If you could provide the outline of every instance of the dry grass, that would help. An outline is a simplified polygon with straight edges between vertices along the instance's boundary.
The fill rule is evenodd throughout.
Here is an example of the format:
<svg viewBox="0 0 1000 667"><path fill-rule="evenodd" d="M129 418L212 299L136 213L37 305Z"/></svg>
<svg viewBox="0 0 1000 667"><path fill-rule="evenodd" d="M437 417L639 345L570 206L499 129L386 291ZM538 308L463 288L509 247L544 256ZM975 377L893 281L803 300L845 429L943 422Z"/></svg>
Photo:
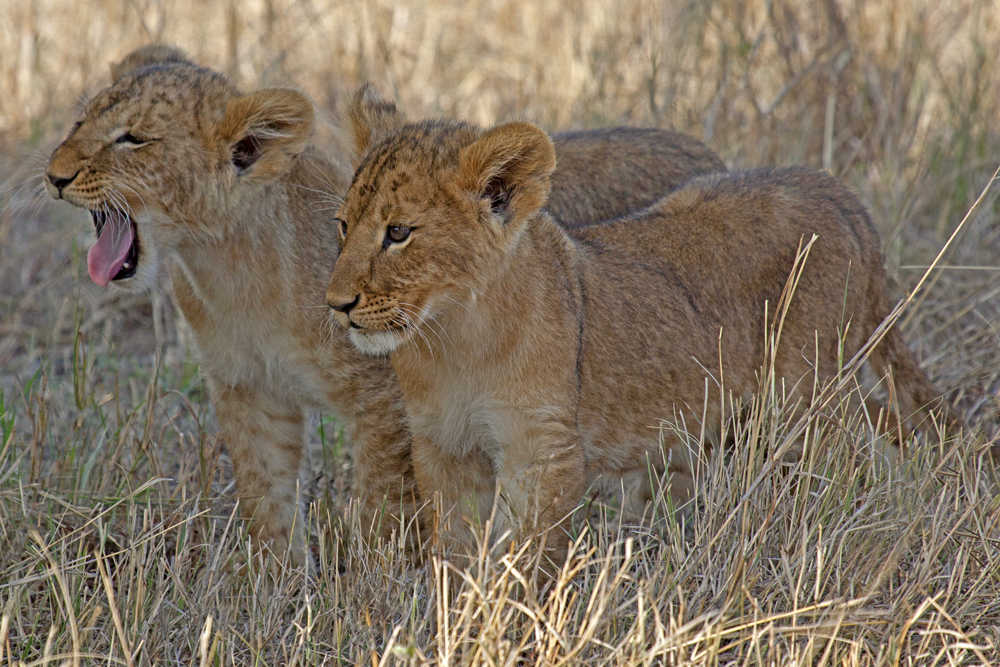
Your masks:
<svg viewBox="0 0 1000 667"><path fill-rule="evenodd" d="M411 568L391 545L367 553L354 542L344 490L348 467L334 423L317 415L303 477L319 574L273 573L249 559L235 519L230 468L218 439L189 336L165 286L144 297L113 302L87 280L79 260L91 234L77 211L47 202L37 186L48 153L71 123L77 98L106 83L107 63L153 38L175 43L246 85L296 83L331 111L340 92L370 78L414 116L452 114L483 123L518 115L557 129L627 123L663 125L705 138L732 166L801 163L831 169L861 195L883 233L889 270L900 296L907 296L992 176L1000 151L1000 6L983 1L603 0L400 1L262 0L258 2L10 0L0 5L0 175L9 178L0 199L0 664L420 664L964 665L1000 663L1000 513L996 469L986 453L1000 414L1000 204L991 192L974 211L899 322L927 371L978 432L942 446L916 445L902 466L885 465L863 418L832 407L790 426L766 393L732 429L737 447L709 466L695 510L677 515L667 506L652 528L615 527L615 521L582 521L568 569L546 597L520 583L531 564L524 554L485 554L466 572L439 560ZM775 472L770 460L788 442L789 428L809 443L802 461Z"/></svg>

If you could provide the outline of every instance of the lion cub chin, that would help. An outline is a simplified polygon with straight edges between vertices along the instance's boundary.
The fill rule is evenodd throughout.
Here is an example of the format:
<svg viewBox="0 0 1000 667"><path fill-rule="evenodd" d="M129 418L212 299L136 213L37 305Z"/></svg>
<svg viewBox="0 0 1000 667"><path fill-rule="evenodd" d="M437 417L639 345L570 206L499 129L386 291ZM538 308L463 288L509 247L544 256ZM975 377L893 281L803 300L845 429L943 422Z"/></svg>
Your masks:
<svg viewBox="0 0 1000 667"><path fill-rule="evenodd" d="M485 130L455 122L424 123L405 126L383 137L369 131L370 144L338 214L343 249L329 282L327 301L359 350L391 353L413 434L413 462L421 497L439 495L442 509L467 518L488 517L498 483L501 515L517 530L547 532L546 552L557 563L564 559L567 537L563 524L596 474L623 474L658 461L672 476L672 495L681 502L693 493L692 475L697 458L671 430L654 428L664 419L712 434L723 421L721 394L743 399L757 391L765 360L765 338L802 243L817 234L782 324L772 367L792 406L808 404L815 381L826 382L860 348L889 311L879 238L860 202L833 177L803 169L765 170L700 177L637 215L567 233L543 211L555 162L552 141L532 124L512 123ZM893 374L901 413L906 417L940 400L894 329L871 357L879 372ZM457 527L449 537L468 540Z"/></svg>

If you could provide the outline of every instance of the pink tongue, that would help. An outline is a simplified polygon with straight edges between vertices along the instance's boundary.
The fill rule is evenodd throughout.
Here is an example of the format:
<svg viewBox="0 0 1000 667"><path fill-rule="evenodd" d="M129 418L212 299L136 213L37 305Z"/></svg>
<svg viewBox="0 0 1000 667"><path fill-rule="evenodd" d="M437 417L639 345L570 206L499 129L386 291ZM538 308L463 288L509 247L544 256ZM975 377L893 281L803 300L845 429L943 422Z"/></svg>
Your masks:
<svg viewBox="0 0 1000 667"><path fill-rule="evenodd" d="M91 247L88 253L88 268L90 276L95 283L103 287L107 286L113 277L120 271L128 256L133 240L133 233L132 226L128 218L113 213L108 216L99 236L96 244Z"/></svg>

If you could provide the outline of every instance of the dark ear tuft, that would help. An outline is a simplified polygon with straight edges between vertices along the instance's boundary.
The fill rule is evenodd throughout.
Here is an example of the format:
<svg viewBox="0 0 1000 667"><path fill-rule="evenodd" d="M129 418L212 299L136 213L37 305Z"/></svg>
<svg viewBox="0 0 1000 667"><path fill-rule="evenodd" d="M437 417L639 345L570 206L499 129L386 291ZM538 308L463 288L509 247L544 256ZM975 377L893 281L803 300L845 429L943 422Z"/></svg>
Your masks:
<svg viewBox="0 0 1000 667"><path fill-rule="evenodd" d="M406 124L406 119L393 102L382 98L371 84L365 84L348 99L341 114L340 127L348 150L351 154L352 165L357 168L368 149Z"/></svg>
<svg viewBox="0 0 1000 667"><path fill-rule="evenodd" d="M262 148L259 140L254 135L250 134L238 141L233 147L232 158L233 164L242 171L253 165L260 157L262 152Z"/></svg>
<svg viewBox="0 0 1000 667"><path fill-rule="evenodd" d="M175 47L162 44L149 44L133 51L119 62L110 66L112 81L116 82L124 76L139 69L156 65L173 63L194 65L183 51Z"/></svg>
<svg viewBox="0 0 1000 667"><path fill-rule="evenodd" d="M493 213L504 218L508 210L513 193L513 189L502 175L496 175L487 182L483 190L483 198L490 200L490 207Z"/></svg>

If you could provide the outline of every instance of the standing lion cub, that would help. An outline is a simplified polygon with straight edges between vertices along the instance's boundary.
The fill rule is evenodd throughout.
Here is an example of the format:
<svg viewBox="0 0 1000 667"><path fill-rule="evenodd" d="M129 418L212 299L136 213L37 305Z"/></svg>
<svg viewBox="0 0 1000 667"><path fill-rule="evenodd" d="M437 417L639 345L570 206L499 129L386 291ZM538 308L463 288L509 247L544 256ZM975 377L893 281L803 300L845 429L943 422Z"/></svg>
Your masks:
<svg viewBox="0 0 1000 667"><path fill-rule="evenodd" d="M307 147L315 115L309 99L294 90L271 88L245 94L218 72L197 66L175 48L155 44L137 50L112 67L113 83L89 99L78 122L50 158L45 179L50 195L90 211L98 239L88 252L88 272L95 283L132 292L150 288L162 266L168 266L175 298L194 333L222 437L233 461L237 494L254 538L280 553L290 546L297 562L305 556L297 483L308 412L321 411L337 416L354 451L353 492L362 499L363 521L386 537L412 514L416 503L406 416L389 360L364 356L327 324L323 292L338 253L338 234L328 209L350 183L352 169ZM567 155L560 173L565 182L563 201L586 201L610 215L644 206L692 175L725 168L715 155L701 143L669 132L623 130L567 135ZM378 117L386 129L403 125L403 117L367 87L348 102L355 117ZM632 191L622 179L589 180L612 158L623 175L642 170L645 180ZM557 217L579 224L588 221L556 206Z"/></svg>
<svg viewBox="0 0 1000 667"><path fill-rule="evenodd" d="M679 439L654 428L662 418L718 430L721 420L717 387L706 397L706 381L741 400L756 391L763 360L768 303L772 318L802 241L817 236L783 325L774 367L790 400L809 401L815 375L821 383L837 373L839 359L853 356L889 311L877 233L860 203L834 178L801 168L703 176L632 217L567 233L543 211L555 162L553 144L543 131L527 123L510 123L487 130L452 122L423 122L382 135L363 127L358 145L367 150L338 213L342 250L330 280L326 299L358 350L375 356L389 353L402 389L413 438L413 464L422 497L440 492L443 509L488 517L499 481L502 516L522 529L543 531L559 524L575 509L590 481L601 472L619 475L662 459L660 438L664 436L673 494L681 500L692 492L693 461ZM880 371L893 371L904 415L923 410L939 399L894 329L873 358ZM558 529L547 536L549 555L558 562L565 556L566 532Z"/></svg>

